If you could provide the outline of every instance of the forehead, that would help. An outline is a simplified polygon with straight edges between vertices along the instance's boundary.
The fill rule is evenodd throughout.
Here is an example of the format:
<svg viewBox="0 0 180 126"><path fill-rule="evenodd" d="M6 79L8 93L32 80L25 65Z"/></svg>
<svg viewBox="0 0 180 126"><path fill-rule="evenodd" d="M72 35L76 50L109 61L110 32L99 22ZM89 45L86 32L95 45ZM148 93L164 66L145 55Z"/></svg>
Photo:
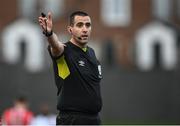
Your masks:
<svg viewBox="0 0 180 126"><path fill-rule="evenodd" d="M79 22L85 22L83 23L90 22L91 22L91 20L89 16L75 16L74 21L75 24Z"/></svg>

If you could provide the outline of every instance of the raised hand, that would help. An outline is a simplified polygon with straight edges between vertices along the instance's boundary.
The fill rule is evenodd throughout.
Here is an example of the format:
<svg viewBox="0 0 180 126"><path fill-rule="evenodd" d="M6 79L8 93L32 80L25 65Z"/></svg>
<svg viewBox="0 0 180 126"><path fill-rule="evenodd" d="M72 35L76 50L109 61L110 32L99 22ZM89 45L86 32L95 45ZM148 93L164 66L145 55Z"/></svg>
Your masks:
<svg viewBox="0 0 180 126"><path fill-rule="evenodd" d="M48 33L52 32L53 25L52 22L52 16L51 12L48 12L48 16L46 18L46 16L42 14L39 18L39 23L44 33Z"/></svg>

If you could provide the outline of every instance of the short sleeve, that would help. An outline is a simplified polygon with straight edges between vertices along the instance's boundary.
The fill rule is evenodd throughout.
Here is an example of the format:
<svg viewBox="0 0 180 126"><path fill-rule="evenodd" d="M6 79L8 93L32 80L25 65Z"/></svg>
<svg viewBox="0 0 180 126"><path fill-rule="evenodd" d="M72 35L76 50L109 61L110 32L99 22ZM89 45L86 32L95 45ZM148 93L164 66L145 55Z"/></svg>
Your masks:
<svg viewBox="0 0 180 126"><path fill-rule="evenodd" d="M64 51L60 56L53 56L51 50L51 46L49 44L47 48L50 55L53 60L57 60L58 59L64 55ZM64 47L64 49L65 49L65 48Z"/></svg>

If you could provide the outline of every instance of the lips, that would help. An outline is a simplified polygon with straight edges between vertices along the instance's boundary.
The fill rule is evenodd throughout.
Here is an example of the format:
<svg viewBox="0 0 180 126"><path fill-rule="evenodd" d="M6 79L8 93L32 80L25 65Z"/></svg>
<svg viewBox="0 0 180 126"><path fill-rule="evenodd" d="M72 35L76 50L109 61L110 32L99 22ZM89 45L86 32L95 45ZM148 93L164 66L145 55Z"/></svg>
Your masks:
<svg viewBox="0 0 180 126"><path fill-rule="evenodd" d="M83 40L87 40L88 39L88 35L81 35L81 39Z"/></svg>
<svg viewBox="0 0 180 126"><path fill-rule="evenodd" d="M88 35L83 35L80 37L88 37Z"/></svg>

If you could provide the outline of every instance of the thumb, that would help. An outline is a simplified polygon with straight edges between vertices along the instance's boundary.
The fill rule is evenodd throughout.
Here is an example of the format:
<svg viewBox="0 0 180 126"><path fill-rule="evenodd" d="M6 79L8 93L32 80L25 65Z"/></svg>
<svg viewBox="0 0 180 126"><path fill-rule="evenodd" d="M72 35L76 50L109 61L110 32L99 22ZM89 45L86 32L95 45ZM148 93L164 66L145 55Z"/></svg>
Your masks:
<svg viewBox="0 0 180 126"><path fill-rule="evenodd" d="M50 12L48 12L48 20L51 21L52 21L52 13Z"/></svg>

